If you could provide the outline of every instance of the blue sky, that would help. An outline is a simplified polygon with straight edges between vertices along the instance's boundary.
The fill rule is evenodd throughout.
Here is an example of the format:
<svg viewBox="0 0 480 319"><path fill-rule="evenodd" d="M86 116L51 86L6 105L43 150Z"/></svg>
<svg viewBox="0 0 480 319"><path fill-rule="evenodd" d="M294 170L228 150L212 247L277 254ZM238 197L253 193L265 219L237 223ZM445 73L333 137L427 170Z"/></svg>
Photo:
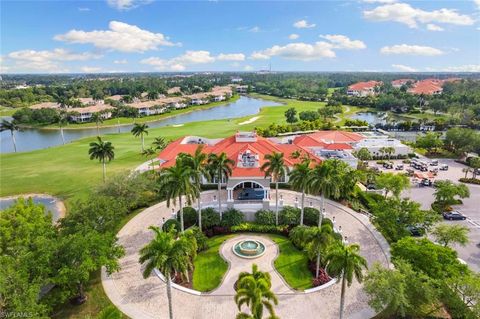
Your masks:
<svg viewBox="0 0 480 319"><path fill-rule="evenodd" d="M246 71L264 69L270 64L275 71L480 71L480 0L456 1L410 1L388 0L326 1L295 2L291 1L198 1L194 2L180 1L173 2L140 0L100 0L96 1L1 1L1 73L111 72L180 71Z"/></svg>

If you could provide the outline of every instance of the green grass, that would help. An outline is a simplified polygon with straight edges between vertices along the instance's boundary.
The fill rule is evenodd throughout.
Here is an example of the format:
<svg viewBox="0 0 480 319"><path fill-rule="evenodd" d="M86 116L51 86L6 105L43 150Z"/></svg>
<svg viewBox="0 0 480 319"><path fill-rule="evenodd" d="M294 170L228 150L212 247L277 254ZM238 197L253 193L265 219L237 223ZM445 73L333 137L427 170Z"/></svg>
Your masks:
<svg viewBox="0 0 480 319"><path fill-rule="evenodd" d="M193 285L193 289L204 292L207 292L212 290L219 286L228 268L228 264L220 255L219 250L223 242L235 236L236 235L220 235L208 239L209 248L205 251L199 253L194 261L195 270L194 270L192 283Z"/></svg>
<svg viewBox="0 0 480 319"><path fill-rule="evenodd" d="M0 106L0 116L12 116L16 111L20 109L21 108L13 108Z"/></svg>
<svg viewBox="0 0 480 319"><path fill-rule="evenodd" d="M102 165L97 161L90 161L88 155L89 143L95 140L94 136L75 141L66 145L28 152L4 154L0 154L0 196L12 195L26 193L47 193L67 200L67 209L69 200L85 197L87 193L102 181ZM245 131L252 130L256 127L264 127L273 123L285 123L284 112L290 107L296 107L298 111L319 109L324 103L316 102L308 102L287 100L285 106L267 107L262 108L258 115L253 115L241 118L188 123L179 127L169 126L149 129L149 134L145 139L146 145L150 144L155 137L161 136L167 139L173 139L188 135L198 135L211 138L229 136L239 130ZM148 159L140 155L141 141L128 133L103 135L104 140L111 141L115 148L115 159L107 165L107 178L115 173L132 169ZM243 125L238 124L256 116L260 116L257 120L251 123Z"/></svg>
<svg viewBox="0 0 480 319"><path fill-rule="evenodd" d="M282 276L289 286L297 290L303 290L312 288L313 275L308 268L308 258L305 252L298 250L287 237L273 234L269 234L269 237L279 246L280 252L278 258L273 262L276 269Z"/></svg>

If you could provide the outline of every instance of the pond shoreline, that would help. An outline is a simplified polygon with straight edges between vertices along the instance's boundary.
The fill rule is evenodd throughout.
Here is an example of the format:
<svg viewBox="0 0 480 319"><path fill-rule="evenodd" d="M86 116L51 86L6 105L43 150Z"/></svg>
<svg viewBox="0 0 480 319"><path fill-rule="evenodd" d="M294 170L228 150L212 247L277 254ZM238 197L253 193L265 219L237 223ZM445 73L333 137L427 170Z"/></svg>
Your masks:
<svg viewBox="0 0 480 319"><path fill-rule="evenodd" d="M0 197L0 200L16 200L20 198L23 198L27 200L34 197L47 199L51 198L55 200L55 206L58 212L58 216L57 221L61 218L64 218L66 214L66 207L63 201L59 198L55 196L43 193L24 193L26 194L22 194L12 195Z"/></svg>

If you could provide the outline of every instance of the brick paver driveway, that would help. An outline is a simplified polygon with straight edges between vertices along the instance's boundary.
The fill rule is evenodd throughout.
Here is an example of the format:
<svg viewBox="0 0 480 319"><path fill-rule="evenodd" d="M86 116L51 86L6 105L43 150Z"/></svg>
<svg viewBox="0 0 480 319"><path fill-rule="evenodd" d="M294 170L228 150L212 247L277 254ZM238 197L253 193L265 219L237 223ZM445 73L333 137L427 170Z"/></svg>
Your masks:
<svg viewBox="0 0 480 319"><path fill-rule="evenodd" d="M109 276L102 272L102 279L105 292L111 300L120 310L133 319L154 318L168 318L168 310L165 283L153 275L143 280L141 266L138 262L140 248L150 241L153 233L147 229L151 225L160 225L163 218L171 218L171 208L166 208L166 203L162 202L143 211L126 224L118 234L120 243L125 247L126 254L120 261L121 271ZM338 318L340 291L340 285L336 284L325 289L312 293L306 294L302 292L293 293L286 286L280 287L278 295L279 305L275 307L276 313L282 318ZM388 266L388 246L384 240L372 227L365 216L356 213L341 205L328 201L326 207L329 218L335 216L336 226L342 226L343 234L347 235L349 243L358 242L361 247L361 253L368 261L369 265L376 261ZM225 289L224 294L213 293L211 294L195 295L173 288L173 297L174 317L179 319L194 318L216 319L235 318L238 311L233 299L233 290ZM347 289L345 314L347 318L370 318L374 313L367 303L367 298L360 284L355 282ZM292 192L282 191L285 204L293 205L294 198L299 196ZM201 195L205 203L213 196L211 192L206 192ZM275 272L268 264L261 266L261 270ZM318 198L310 198L308 204L311 200L314 206L318 208ZM230 277L227 272L224 283L227 283ZM244 263L242 267L249 268L250 264Z"/></svg>

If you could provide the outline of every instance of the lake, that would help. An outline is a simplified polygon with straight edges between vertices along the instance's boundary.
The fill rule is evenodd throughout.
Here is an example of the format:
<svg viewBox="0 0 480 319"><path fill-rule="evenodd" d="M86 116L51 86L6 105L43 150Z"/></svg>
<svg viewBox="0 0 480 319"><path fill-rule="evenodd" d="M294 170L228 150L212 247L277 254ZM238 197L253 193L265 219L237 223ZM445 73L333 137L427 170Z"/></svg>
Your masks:
<svg viewBox="0 0 480 319"><path fill-rule="evenodd" d="M61 210L63 207L63 203L59 202L55 197L50 196L33 195L31 198L35 204L41 204L45 206L46 210L51 212L53 221L57 221L61 216L62 213ZM3 210L14 204L17 198L15 197L7 197L5 198L0 198L0 210ZM29 197L24 197L26 201Z"/></svg>
<svg viewBox="0 0 480 319"><path fill-rule="evenodd" d="M242 96L234 102L226 102L225 104L202 110L194 110L189 113L181 114L171 117L148 123L149 128L161 127L171 125L176 125L199 121L204 121L225 119L242 117L257 114L263 106L278 106L283 104L272 101L244 96ZM42 149L63 144L59 130L35 128L36 129L25 129L15 132L15 137L17 144L17 151L20 152ZM96 128L84 129L68 129L64 130L64 134L66 142L73 141L85 137L96 136L97 132ZM1 153L9 153L13 152L13 147L11 139L10 131L5 131L0 133L0 139ZM100 128L100 134L105 134L122 132L129 132L134 125L126 125L124 126Z"/></svg>

